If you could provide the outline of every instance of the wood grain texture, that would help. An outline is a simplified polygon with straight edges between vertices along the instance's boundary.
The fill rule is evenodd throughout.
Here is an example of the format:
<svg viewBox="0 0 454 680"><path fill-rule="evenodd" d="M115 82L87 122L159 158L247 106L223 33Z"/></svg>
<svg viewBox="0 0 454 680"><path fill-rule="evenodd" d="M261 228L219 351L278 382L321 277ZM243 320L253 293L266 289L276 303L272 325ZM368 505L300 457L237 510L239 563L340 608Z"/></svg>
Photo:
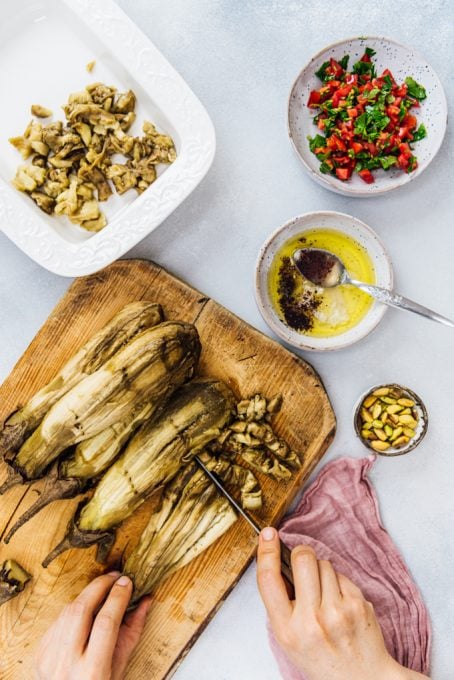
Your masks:
<svg viewBox="0 0 454 680"><path fill-rule="evenodd" d="M236 317L218 304L174 277L153 263L139 260L122 260L93 275L76 280L54 310L0 389L0 421L50 380L71 354L128 302L141 299L160 302L168 319L182 319L196 324L203 345L199 374L217 377L228 383L238 396L247 397L259 391L269 398L280 391L284 398L283 407L275 422L276 431L304 456L304 465L289 482L277 482L260 475L265 505L257 519L265 524L277 523L333 439L335 428L335 417L320 379L308 364ZM22 594L0 607L0 677L4 680L29 680L32 676L33 647L64 605L75 597L86 583L102 571L94 560L94 549L69 551L53 562L47 570L40 567L41 560L61 538L79 499L52 503L18 531L8 546L0 544L0 561L12 556L33 574L33 581ZM128 680L161 680L170 676L238 580L254 556L257 538L242 518L225 535L194 561L163 583L154 594L145 633L128 672ZM31 505L43 483L38 482L29 487L17 486L0 498L0 536ZM135 544L155 502L152 498L120 528L108 567L118 566L121 555ZM2 463L0 483L5 475Z"/></svg>

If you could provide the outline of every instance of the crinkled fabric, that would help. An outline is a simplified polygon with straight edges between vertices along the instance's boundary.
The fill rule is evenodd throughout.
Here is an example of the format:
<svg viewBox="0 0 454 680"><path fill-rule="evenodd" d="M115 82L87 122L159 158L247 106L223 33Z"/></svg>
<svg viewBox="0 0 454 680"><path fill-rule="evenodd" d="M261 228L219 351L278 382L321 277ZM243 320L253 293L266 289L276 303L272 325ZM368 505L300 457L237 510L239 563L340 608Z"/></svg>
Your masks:
<svg viewBox="0 0 454 680"><path fill-rule="evenodd" d="M425 674L429 672L431 633L429 616L421 596L401 556L381 522L376 495L367 475L376 458L372 456L365 458L340 458L326 465L305 494L295 513L285 520L280 530L281 539L291 548L301 544L309 545L314 549L319 559L330 560L337 571L345 575L361 589L366 599L372 602L382 629L386 646L391 655L403 666ZM305 676L293 666L270 632L270 642L284 680L308 680Z"/></svg>

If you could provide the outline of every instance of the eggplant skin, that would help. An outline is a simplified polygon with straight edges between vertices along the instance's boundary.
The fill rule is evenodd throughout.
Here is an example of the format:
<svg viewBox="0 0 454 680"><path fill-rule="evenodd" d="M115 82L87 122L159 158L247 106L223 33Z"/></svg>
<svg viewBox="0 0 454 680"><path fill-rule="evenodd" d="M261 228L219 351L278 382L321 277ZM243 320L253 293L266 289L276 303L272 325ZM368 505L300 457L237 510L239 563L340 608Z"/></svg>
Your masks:
<svg viewBox="0 0 454 680"><path fill-rule="evenodd" d="M40 424L22 446L12 460L15 469L27 480L40 478L53 461L67 448L98 434L130 413L134 403L144 403L147 399L158 405L167 400L174 391L193 375L200 353L200 341L196 328L191 324L176 321L162 323L141 333L129 342L95 372L87 376L64 395L48 412Z"/></svg>
<svg viewBox="0 0 454 680"><path fill-rule="evenodd" d="M79 524L80 529L104 531L119 524L144 502L146 497L172 479L183 465L196 452L217 436L232 418L235 402L234 394L223 382L214 380L190 382L179 390L160 417L144 424L132 438L119 458L106 472L98 484L92 498L81 512Z"/></svg>
<svg viewBox="0 0 454 680"><path fill-rule="evenodd" d="M125 306L98 332L93 336L73 355L52 380L34 395L27 404L13 413L6 419L0 432L0 455L4 456L19 449L27 437L39 424L50 408L65 394L86 376L94 372L134 337L141 332L162 322L164 317L161 305L146 301L138 301Z"/></svg>

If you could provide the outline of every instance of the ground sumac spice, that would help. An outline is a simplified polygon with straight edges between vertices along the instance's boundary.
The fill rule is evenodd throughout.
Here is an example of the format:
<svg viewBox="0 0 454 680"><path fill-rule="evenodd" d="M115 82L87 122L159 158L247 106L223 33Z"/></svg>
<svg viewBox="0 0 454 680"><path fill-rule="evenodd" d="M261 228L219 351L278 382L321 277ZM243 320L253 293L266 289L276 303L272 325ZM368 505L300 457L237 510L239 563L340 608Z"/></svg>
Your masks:
<svg viewBox="0 0 454 680"><path fill-rule="evenodd" d="M314 312L320 305L322 301L320 297L313 290L306 290L301 294L297 294L299 274L292 263L290 257L282 257L281 264L279 268L278 279L278 301L286 323L292 328L299 331L308 331L313 327L314 319Z"/></svg>

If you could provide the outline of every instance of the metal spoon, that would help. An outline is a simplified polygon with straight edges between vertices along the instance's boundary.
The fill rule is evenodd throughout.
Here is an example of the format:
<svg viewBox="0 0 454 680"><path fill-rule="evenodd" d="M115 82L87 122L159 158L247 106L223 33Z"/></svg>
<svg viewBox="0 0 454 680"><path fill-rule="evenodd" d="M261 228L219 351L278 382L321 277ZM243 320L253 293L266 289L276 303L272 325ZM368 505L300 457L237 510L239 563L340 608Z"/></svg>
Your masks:
<svg viewBox="0 0 454 680"><path fill-rule="evenodd" d="M367 293L382 303L394 307L406 310L448 326L454 327L454 322L447 318L419 304L383 288L356 280L350 278L342 261L336 256L327 250L312 248L302 248L295 251L292 256L292 260L297 270L307 279L317 286L328 288L347 284L352 285Z"/></svg>

